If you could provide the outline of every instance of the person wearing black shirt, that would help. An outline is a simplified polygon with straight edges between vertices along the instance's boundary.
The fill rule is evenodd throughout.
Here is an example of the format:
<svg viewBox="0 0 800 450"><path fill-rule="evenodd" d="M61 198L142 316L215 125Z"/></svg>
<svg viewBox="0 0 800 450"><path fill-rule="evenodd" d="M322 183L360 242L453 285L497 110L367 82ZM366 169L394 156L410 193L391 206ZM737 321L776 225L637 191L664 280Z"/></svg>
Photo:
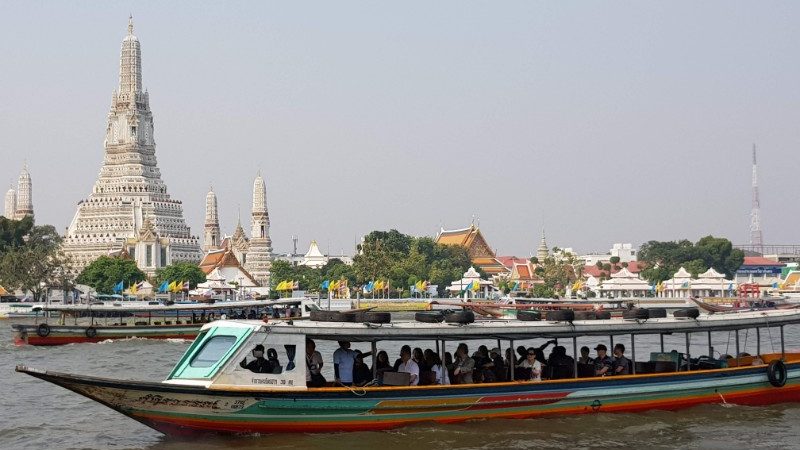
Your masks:
<svg viewBox="0 0 800 450"><path fill-rule="evenodd" d="M259 344L254 347L252 354L255 359L254 359L248 363L246 358L240 362L240 366L255 373L272 373L272 363L264 358L264 345Z"/></svg>

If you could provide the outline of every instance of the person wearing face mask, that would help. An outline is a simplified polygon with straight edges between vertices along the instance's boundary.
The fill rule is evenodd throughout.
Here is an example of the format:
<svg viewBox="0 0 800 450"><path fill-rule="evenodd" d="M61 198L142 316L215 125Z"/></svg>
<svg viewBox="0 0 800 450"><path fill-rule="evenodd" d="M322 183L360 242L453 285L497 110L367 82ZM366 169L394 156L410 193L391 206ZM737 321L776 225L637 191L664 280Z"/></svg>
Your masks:
<svg viewBox="0 0 800 450"><path fill-rule="evenodd" d="M254 359L248 363L246 358L240 362L240 366L255 373L272 373L272 365L269 360L264 358L265 350L264 346L261 344L257 344L252 351Z"/></svg>

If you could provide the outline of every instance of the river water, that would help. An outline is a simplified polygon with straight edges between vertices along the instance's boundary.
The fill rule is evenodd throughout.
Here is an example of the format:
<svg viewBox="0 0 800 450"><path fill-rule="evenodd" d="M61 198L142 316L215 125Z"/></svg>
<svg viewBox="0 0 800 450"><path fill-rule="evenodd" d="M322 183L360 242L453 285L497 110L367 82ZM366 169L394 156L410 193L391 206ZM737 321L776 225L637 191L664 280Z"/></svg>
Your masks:
<svg viewBox="0 0 800 450"><path fill-rule="evenodd" d="M493 449L625 447L676 448L800 448L800 404L784 404L767 407L750 407L731 405L707 405L676 412L656 411L640 414L603 414L528 420L486 420L447 425L425 424L384 432L227 437L184 440L167 437L88 399L51 384L14 372L15 365L22 364L41 369L126 379L163 380L188 346L189 341L161 341L137 339L93 344L77 344L50 348L13 345L9 320L0 322L0 375L4 380L0 402L0 449L122 449L199 450L223 448L250 449L262 448L389 449ZM726 332L714 334L712 340L716 352L735 354L735 339ZM780 351L778 329L773 329L772 336L762 331L762 352ZM636 349L639 356L658 349L658 338L637 337ZM800 349L800 326L786 327L787 349ZM692 355L707 354L707 341L698 335L692 342ZM755 335L741 333L742 351L755 352ZM685 343L682 337L667 337L666 348L683 351ZM330 359L335 343L317 342L326 362ZM393 361L401 343L388 342L378 346L388 351ZM586 339L578 344L591 346L601 341ZM470 342L471 351L481 342ZM363 344L354 344L354 348L367 349ZM616 339L629 347L628 339ZM492 348L496 342L484 342Z"/></svg>

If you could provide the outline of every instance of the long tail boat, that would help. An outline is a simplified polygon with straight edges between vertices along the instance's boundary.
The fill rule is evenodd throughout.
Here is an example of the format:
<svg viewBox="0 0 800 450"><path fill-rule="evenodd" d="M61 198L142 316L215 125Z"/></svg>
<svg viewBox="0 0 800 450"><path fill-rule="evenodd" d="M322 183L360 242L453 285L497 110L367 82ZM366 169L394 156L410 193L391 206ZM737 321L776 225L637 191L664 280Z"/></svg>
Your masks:
<svg viewBox="0 0 800 450"><path fill-rule="evenodd" d="M258 300L208 303L187 303L167 305L133 305L129 304L105 305L76 305L44 306L40 309L45 315L44 321L35 320L31 323L15 323L11 325L16 345L52 346L79 343L88 343L131 338L166 339L194 339L205 324L225 314L232 314L244 317L260 318L267 311L274 320L303 319L310 317L310 311L318 308L311 299L300 298L264 301ZM55 320L50 319L55 315Z"/></svg>
<svg viewBox="0 0 800 450"><path fill-rule="evenodd" d="M341 323L310 321L267 323L259 321L225 320L207 324L164 382L132 381L59 373L18 366L15 370L63 387L94 400L169 436L203 433L292 433L384 430L427 421L445 423L494 418L531 418L615 412L636 412L655 409L673 410L711 403L758 405L800 401L800 353L787 352L784 345L784 326L800 323L800 311L775 310L714 315L690 315L644 320L609 319L566 322L508 320L490 320L471 323L424 323L412 321L381 323ZM633 374L619 376L578 378L578 362L572 377L542 381L511 381L497 383L411 386L307 387L306 339L370 343L374 353L377 343L431 340L442 353L462 341L496 339L506 348L527 339L557 339L577 356L577 337L630 337ZM636 354L636 339L643 335L662 336L666 335L686 337L686 349L678 361L690 362L665 369ZM256 344L277 352L279 364L271 373L254 373L244 366ZM714 360L711 356L711 335L719 332L736 333L736 356ZM739 331L756 329L757 355L749 356L739 353ZM763 353L761 336L780 336L780 352ZM709 343L708 355L693 359L689 353L691 340ZM693 364L705 358L709 365Z"/></svg>

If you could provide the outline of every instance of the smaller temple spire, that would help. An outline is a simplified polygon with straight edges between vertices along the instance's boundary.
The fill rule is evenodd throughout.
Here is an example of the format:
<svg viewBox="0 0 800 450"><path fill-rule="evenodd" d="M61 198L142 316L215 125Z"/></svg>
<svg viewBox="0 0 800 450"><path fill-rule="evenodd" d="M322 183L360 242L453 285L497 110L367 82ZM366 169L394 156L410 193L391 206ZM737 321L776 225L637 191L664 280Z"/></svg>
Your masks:
<svg viewBox="0 0 800 450"><path fill-rule="evenodd" d="M129 14L128 34L129 35L133 35L133 29L132 14Z"/></svg>
<svg viewBox="0 0 800 450"><path fill-rule="evenodd" d="M537 250L537 257L541 264L549 255L549 250L546 242L545 233L544 227L542 227L542 231L540 244Z"/></svg>

